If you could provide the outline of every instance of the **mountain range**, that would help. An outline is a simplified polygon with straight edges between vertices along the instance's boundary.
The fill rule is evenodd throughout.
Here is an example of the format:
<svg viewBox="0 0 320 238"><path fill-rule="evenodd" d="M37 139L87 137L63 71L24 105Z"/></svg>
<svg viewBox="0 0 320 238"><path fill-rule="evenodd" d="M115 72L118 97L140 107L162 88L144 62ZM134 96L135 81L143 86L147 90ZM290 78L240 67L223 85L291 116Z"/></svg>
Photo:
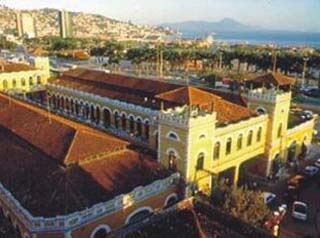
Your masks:
<svg viewBox="0 0 320 238"><path fill-rule="evenodd" d="M261 30L261 28L259 27L255 27L243 24L233 19L229 18L225 18L220 21L216 22L202 21L188 21L172 23L167 23L161 24L161 26L166 27L168 27L181 32L196 32L201 33L222 32L227 32L254 31Z"/></svg>

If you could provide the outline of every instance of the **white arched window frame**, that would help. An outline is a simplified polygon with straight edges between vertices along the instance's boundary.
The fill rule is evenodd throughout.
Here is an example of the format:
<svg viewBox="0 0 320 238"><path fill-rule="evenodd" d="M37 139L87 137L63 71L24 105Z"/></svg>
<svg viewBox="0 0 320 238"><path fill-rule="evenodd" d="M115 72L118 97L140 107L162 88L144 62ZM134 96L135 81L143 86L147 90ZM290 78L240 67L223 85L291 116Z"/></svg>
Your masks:
<svg viewBox="0 0 320 238"><path fill-rule="evenodd" d="M96 233L100 231L100 230L104 230L106 233L110 233L111 231L111 230L110 226L109 226L105 224L100 224L102 225L97 226L92 232L90 236L90 238L95 238Z"/></svg>
<svg viewBox="0 0 320 238"><path fill-rule="evenodd" d="M166 136L167 139L175 140L176 141L180 141L180 138L176 132L170 131L169 131Z"/></svg>

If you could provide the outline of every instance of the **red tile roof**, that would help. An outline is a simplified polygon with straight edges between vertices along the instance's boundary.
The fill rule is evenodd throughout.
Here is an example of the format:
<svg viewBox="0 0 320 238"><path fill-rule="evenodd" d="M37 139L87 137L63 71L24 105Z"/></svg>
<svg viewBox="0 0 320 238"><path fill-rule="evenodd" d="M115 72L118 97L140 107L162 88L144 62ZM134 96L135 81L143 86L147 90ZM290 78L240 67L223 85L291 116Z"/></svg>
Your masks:
<svg viewBox="0 0 320 238"><path fill-rule="evenodd" d="M25 71L36 70L36 68L30 65L25 64L21 63L16 63L4 61L0 61L0 73L7 73L16 72Z"/></svg>
<svg viewBox="0 0 320 238"><path fill-rule="evenodd" d="M209 104L219 98L219 97L216 96L203 90L198 89L198 88L188 86L186 87L182 87L174 90L159 94L155 97L163 101L171 102L183 105L198 105Z"/></svg>
<svg viewBox="0 0 320 238"><path fill-rule="evenodd" d="M199 105L211 108L212 102L214 102L214 109L217 111L219 123L224 124L241 120L255 115L255 113L245 106L246 103L240 95L229 93L219 92L209 89L201 89L194 87L187 87L163 82L120 75L110 74L100 71L96 71L88 69L78 68L77 69L66 72L62 77L54 82L54 84L72 88L98 95L131 103L156 109L161 109L161 101L164 101L164 108L168 108L185 105Z"/></svg>
<svg viewBox="0 0 320 238"><path fill-rule="evenodd" d="M264 75L248 80L249 82L253 82L258 84L268 86L268 85L281 86L291 85L295 83L295 79L286 76L279 73L269 73Z"/></svg>
<svg viewBox="0 0 320 238"><path fill-rule="evenodd" d="M19 201L32 215L48 217L67 214L90 207L97 203L106 201L118 195L132 191L136 187L148 184L155 180L167 177L170 173L160 166L151 155L141 154L127 147L128 143L108 135L71 121L52 115L52 120L50 124L46 112L32 106L13 100L9 103L8 98L0 94L0 181Z"/></svg>

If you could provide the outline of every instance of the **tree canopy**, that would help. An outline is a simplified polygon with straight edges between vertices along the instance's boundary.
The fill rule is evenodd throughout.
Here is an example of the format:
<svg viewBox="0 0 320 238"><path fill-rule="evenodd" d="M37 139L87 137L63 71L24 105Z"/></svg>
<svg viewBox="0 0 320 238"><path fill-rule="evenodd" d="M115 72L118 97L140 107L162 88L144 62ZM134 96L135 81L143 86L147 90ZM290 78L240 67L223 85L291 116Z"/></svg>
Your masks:
<svg viewBox="0 0 320 238"><path fill-rule="evenodd" d="M261 227L267 219L271 214L270 210L265 203L261 192L254 191L250 190L246 187L229 187L225 185L221 184L216 190L213 195L212 202L223 210L223 211L232 216L242 220L247 223L256 227Z"/></svg>

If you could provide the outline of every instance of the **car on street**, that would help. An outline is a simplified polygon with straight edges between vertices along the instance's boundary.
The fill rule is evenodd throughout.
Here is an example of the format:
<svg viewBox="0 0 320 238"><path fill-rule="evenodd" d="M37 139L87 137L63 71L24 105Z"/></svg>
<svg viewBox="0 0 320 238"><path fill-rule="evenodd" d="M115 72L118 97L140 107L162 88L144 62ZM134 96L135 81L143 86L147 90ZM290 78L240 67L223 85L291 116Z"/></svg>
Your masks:
<svg viewBox="0 0 320 238"><path fill-rule="evenodd" d="M287 181L288 189L289 190L299 190L302 186L304 183L306 179L307 178L303 175L301 174L297 174L291 178Z"/></svg>
<svg viewBox="0 0 320 238"><path fill-rule="evenodd" d="M306 96L319 98L320 96L320 89L314 88L312 89L307 90L309 91L304 92L304 93Z"/></svg>
<svg viewBox="0 0 320 238"><path fill-rule="evenodd" d="M277 196L276 195L276 194L269 192L263 192L262 194L264 201L265 204L267 205L271 205L275 200Z"/></svg>
<svg viewBox="0 0 320 238"><path fill-rule="evenodd" d="M308 207L306 203L300 201L296 201L293 203L292 210L292 217L299 220L306 221L308 218Z"/></svg>
<svg viewBox="0 0 320 238"><path fill-rule="evenodd" d="M307 176L312 177L314 176L318 173L320 169L318 167L311 165L307 166L306 166L303 171L303 173Z"/></svg>
<svg viewBox="0 0 320 238"><path fill-rule="evenodd" d="M320 168L320 159L319 159L313 164L317 167Z"/></svg>

